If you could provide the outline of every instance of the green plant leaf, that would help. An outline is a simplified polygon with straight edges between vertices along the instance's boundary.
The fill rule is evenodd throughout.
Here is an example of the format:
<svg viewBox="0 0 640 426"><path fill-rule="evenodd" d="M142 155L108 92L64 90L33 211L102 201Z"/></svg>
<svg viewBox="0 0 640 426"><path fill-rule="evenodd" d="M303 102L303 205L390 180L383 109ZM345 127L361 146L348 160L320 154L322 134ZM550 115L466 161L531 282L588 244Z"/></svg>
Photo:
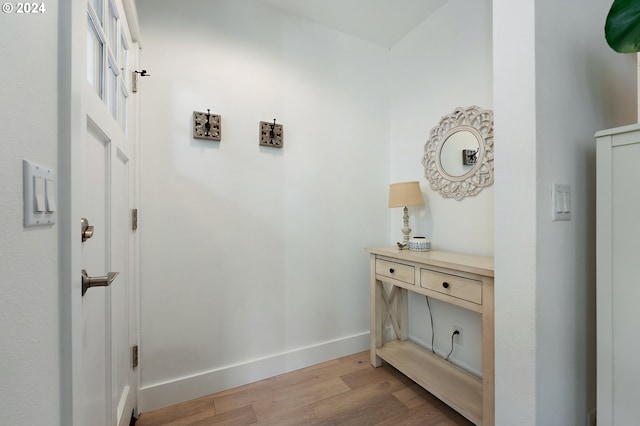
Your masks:
<svg viewBox="0 0 640 426"><path fill-rule="evenodd" d="M612 5L607 17L605 25L605 37L608 44L613 50L622 53L627 53L640 52L640 0L615 0Z"/></svg>

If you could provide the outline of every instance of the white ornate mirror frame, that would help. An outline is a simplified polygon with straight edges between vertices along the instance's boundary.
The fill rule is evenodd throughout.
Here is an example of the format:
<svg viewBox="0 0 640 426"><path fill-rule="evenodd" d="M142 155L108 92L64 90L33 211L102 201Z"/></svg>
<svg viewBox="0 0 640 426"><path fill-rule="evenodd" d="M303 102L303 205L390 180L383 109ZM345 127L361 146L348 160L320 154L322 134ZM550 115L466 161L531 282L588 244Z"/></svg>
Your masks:
<svg viewBox="0 0 640 426"><path fill-rule="evenodd" d="M493 114L491 110L483 110L476 106L464 108L457 107L453 113L442 117L439 124L431 130L429 139L425 145L422 164L425 168L425 175L432 189L438 192L445 198L453 198L459 201L466 196L473 196L479 193L484 187L492 185L494 169L493 136ZM449 138L459 132L470 132L477 141L477 149L476 162L463 175L450 175L442 165L441 156L443 147ZM459 161L462 161L462 152L460 152Z"/></svg>

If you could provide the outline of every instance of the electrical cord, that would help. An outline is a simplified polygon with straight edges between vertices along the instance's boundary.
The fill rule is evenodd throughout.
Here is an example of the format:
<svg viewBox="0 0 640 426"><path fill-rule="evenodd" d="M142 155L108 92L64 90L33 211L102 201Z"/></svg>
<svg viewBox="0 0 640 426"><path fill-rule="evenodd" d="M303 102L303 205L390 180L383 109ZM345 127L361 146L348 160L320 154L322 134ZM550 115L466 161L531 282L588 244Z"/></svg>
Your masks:
<svg viewBox="0 0 640 426"><path fill-rule="evenodd" d="M451 349L447 356L446 356L445 360L448 361L450 356L452 353L454 349L454 336L459 334L459 332L458 330L454 330L451 336Z"/></svg>
<svg viewBox="0 0 640 426"><path fill-rule="evenodd" d="M432 312L430 307L429 300L428 296L425 295L425 296L430 318L431 330L431 350L433 354L435 354L434 345L434 330Z"/></svg>
<svg viewBox="0 0 640 426"><path fill-rule="evenodd" d="M435 334L434 331L432 311L430 305L428 296L425 295L426 303L428 308L430 320L431 330L431 351L435 354L434 342L434 338ZM454 336L460 334L459 330L454 330L451 335L451 349L447 355L444 359L448 361L454 349Z"/></svg>

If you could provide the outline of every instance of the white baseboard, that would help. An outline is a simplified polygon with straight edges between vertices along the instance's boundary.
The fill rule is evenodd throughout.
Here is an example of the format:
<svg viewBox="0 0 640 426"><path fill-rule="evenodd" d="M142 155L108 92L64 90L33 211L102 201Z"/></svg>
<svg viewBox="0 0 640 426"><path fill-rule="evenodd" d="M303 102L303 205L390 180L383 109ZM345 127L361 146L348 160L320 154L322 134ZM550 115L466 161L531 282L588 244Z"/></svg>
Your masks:
<svg viewBox="0 0 640 426"><path fill-rule="evenodd" d="M138 394L138 412L140 413L168 406L247 384L352 354L369 349L369 332L359 334L321 343L279 354L223 367L206 372L169 381L141 387Z"/></svg>

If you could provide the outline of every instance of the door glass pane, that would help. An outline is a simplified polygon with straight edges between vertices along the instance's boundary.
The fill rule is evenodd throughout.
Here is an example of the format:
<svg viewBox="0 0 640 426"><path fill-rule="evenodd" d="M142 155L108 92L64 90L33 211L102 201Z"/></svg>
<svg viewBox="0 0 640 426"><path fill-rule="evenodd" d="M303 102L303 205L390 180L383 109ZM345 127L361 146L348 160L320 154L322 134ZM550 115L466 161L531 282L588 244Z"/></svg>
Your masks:
<svg viewBox="0 0 640 426"><path fill-rule="evenodd" d="M88 28L87 37L87 78L92 87L96 90L96 93L102 98L102 86L103 50L103 44L99 37L90 18L87 27Z"/></svg>
<svg viewBox="0 0 640 426"><path fill-rule="evenodd" d="M129 88L129 82L128 80L130 76L128 60L128 45L125 34L121 30L120 48L119 57L118 57L120 65L120 69L122 72L123 77L122 82L124 83L124 87Z"/></svg>
<svg viewBox="0 0 640 426"><path fill-rule="evenodd" d="M91 0L90 4L92 5L95 13L99 20L99 22L102 26L103 20L103 1L101 0Z"/></svg>
<svg viewBox="0 0 640 426"><path fill-rule="evenodd" d="M114 118L117 119L118 81L118 72L116 64L110 56L109 61L109 66L107 72L107 98L106 100L108 108Z"/></svg>
<svg viewBox="0 0 640 426"><path fill-rule="evenodd" d="M118 53L117 50L117 30L118 20L115 11L113 3L109 0L108 13L108 20L105 26L106 28L108 40L108 44L110 48L114 55Z"/></svg>

